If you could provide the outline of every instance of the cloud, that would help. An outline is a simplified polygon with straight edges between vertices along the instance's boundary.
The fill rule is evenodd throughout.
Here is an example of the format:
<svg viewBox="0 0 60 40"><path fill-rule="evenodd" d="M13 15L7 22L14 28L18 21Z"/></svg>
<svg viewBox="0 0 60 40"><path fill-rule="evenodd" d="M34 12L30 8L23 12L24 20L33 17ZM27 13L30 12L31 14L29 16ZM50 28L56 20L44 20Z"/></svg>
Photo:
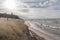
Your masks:
<svg viewBox="0 0 60 40"><path fill-rule="evenodd" d="M37 2L39 3L24 3L23 1L23 4L25 4L25 6L29 6L25 8L28 8L26 10L28 11L25 11L25 9L20 10L22 11L18 11L22 13L20 14L24 16L27 18L60 18L60 8L59 4L60 6L60 1L58 0L27 0L25 2L27 1L27 2L30 1L28 2L34 1L32 2Z"/></svg>
<svg viewBox="0 0 60 40"><path fill-rule="evenodd" d="M60 0L21 0L17 1L17 10L13 13L19 16L22 15L21 18L59 18L60 16ZM25 2L35 2L33 3L23 3ZM26 9L25 10L25 8L26 8Z"/></svg>
<svg viewBox="0 0 60 40"><path fill-rule="evenodd" d="M25 8L48 8L49 9L60 10L60 6L58 5L60 5L60 1L58 0L23 0L22 2L25 4ZM33 3L28 3L31 2ZM24 2L25 2L26 3L24 3Z"/></svg>
<svg viewBox="0 0 60 40"><path fill-rule="evenodd" d="M43 9L35 9L30 13L34 15L30 15L30 18L59 18L60 16L60 11L55 10L51 10Z"/></svg>
<svg viewBox="0 0 60 40"><path fill-rule="evenodd" d="M21 14L23 19L23 17L26 18L33 19L46 18L60 18L60 10L58 11L59 10L54 10L42 9L37 9L39 8L34 9L36 8L32 9L33 8L29 9L29 12L26 12L20 11L17 13L20 17Z"/></svg>
<svg viewBox="0 0 60 40"><path fill-rule="evenodd" d="M43 5L40 1L39 5L41 6L44 6L48 4L48 1L44 2Z"/></svg>

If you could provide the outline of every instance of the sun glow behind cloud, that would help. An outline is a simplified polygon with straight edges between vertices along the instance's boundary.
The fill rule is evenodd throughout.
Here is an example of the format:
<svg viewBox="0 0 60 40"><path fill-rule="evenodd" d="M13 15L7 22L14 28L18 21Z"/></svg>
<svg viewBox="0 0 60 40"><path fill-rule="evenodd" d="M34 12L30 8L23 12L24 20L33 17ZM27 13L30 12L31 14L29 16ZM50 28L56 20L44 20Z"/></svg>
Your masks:
<svg viewBox="0 0 60 40"><path fill-rule="evenodd" d="M15 0L6 0L3 4L5 8L10 9L15 9L16 8L16 4Z"/></svg>
<svg viewBox="0 0 60 40"><path fill-rule="evenodd" d="M24 16L28 18L56 18L60 17L60 1L58 0L25 0L23 1L19 0L5 0L4 3L4 8L10 9L8 11L12 10L13 8L15 11L13 12L17 12L13 14L15 14ZM33 1L34 1L34 2L32 3L27 3L29 2L25 3L23 2L26 1L30 1L28 2ZM37 3L34 3L35 1L36 2ZM16 2L15 3L15 1L16 1ZM39 3L38 4L38 2L39 2ZM16 9L17 10L15 10L15 9Z"/></svg>

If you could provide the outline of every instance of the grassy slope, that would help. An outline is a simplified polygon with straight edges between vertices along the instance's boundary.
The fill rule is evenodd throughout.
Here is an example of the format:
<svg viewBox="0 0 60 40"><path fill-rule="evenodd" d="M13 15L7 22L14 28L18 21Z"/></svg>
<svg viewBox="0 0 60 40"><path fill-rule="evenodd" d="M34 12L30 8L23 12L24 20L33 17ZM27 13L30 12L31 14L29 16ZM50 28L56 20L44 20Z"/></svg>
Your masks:
<svg viewBox="0 0 60 40"><path fill-rule="evenodd" d="M23 33L27 30L27 26L23 23L23 21L16 19L11 19L7 20L6 18L0 18L0 40L26 40L27 38L25 34Z"/></svg>

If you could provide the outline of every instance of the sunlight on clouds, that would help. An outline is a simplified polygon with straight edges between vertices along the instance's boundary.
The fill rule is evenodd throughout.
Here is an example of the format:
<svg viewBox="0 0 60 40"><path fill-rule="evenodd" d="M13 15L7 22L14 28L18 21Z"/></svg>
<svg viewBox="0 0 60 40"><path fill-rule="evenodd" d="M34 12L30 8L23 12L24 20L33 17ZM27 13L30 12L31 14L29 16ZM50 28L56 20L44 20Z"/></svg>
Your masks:
<svg viewBox="0 0 60 40"><path fill-rule="evenodd" d="M22 15L28 18L55 18L60 16L60 11L56 11L55 6L57 8L56 5L58 5L58 0L36 0L36 1L35 0L28 0L28 1L33 1L36 2L39 1L39 3L31 3L32 4L24 3L23 1L19 0L18 1L17 0L7 0L4 2L4 7L8 9L16 9L15 13L16 15ZM58 7L58 10L60 6ZM26 8L25 10L24 8ZM26 1L26 0L23 0ZM36 6L36 9L35 6ZM15 2L15 1L17 1ZM57 3L57 4L56 4ZM60 5L60 4L59 4ZM17 14L16 14L17 13Z"/></svg>
<svg viewBox="0 0 60 40"><path fill-rule="evenodd" d="M36 3L32 5L38 6L41 6L38 8L39 7L35 8L34 7L29 9L30 8L26 9L30 11L29 12L24 10L25 9L23 9L18 12L22 12L19 14L24 15L29 18L56 18L60 16L59 12L60 14L60 12L53 9L55 4L57 1L58 0L47 0L45 1L43 0L43 2L40 2L39 5L38 4L36 5ZM29 6L26 2L25 4L30 7L32 4L30 5ZM45 6L46 6L46 7L45 8ZM44 7L44 8L43 9L43 7Z"/></svg>
<svg viewBox="0 0 60 40"><path fill-rule="evenodd" d="M16 4L15 0L6 0L3 5L4 5L5 8L11 9L15 9L16 8Z"/></svg>

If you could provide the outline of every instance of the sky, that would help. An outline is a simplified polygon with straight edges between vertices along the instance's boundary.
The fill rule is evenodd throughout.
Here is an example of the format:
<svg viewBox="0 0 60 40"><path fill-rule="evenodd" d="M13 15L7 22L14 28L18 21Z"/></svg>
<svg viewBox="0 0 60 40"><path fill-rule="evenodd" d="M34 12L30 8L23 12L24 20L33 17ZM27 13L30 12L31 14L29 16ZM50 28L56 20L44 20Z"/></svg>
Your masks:
<svg viewBox="0 0 60 40"><path fill-rule="evenodd" d="M11 12L11 10L14 14L18 15L23 18L27 18L31 19L36 18L36 19L43 18L60 18L60 0L7 0L9 1L5 0L0 0L0 8L1 12ZM15 2L14 3L14 1L15 1Z"/></svg>

